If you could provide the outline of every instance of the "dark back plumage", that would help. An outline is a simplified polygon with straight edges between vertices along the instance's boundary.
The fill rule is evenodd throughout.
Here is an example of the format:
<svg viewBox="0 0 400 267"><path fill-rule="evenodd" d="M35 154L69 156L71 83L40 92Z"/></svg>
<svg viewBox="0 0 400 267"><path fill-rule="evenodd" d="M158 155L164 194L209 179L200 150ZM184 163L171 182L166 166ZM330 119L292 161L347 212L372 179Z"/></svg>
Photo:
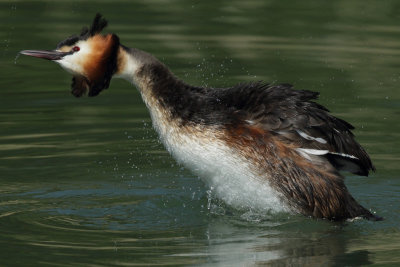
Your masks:
<svg viewBox="0 0 400 267"><path fill-rule="evenodd" d="M367 153L355 139L351 130L355 128L347 122L330 114L328 109L321 105L313 101L318 98L319 93L306 90L294 90L290 84L272 85L260 83L251 83L249 84L243 84L227 89L218 90L213 93L229 108L235 110L233 113L238 120L250 123L256 125L262 129L272 133L282 141L286 143L294 144L300 148L322 150L327 150L332 152L324 155L338 170L348 170L356 174L363 175L368 175L369 170L375 170Z"/></svg>

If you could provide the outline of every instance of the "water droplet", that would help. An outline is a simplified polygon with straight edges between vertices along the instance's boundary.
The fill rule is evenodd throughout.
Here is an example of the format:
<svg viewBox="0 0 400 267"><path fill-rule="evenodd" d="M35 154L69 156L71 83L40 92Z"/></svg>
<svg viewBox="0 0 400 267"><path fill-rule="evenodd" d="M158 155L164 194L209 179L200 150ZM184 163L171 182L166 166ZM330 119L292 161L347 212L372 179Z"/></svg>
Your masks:
<svg viewBox="0 0 400 267"><path fill-rule="evenodd" d="M15 58L14 60L14 64L17 64L17 61L20 55L20 53L18 53Z"/></svg>

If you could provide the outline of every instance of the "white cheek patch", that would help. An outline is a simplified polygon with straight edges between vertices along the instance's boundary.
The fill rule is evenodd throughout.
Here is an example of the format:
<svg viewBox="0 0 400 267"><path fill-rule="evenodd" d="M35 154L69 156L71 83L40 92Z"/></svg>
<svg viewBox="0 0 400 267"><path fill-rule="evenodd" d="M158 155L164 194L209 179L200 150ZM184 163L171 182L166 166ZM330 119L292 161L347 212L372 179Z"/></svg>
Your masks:
<svg viewBox="0 0 400 267"><path fill-rule="evenodd" d="M84 68L84 62L88 60L90 60L90 55L92 51L90 45L90 44L85 41L79 41L73 46L77 46L81 49L80 50L69 55L64 56L62 59L54 61L61 65L61 67L65 69L67 71L72 74L77 74L85 76L87 76L87 74Z"/></svg>
<svg viewBox="0 0 400 267"><path fill-rule="evenodd" d="M68 72L72 74L77 74L84 75L84 71L82 66L75 63L74 62L70 57L74 56L72 55L68 55L61 59L56 61L60 66Z"/></svg>

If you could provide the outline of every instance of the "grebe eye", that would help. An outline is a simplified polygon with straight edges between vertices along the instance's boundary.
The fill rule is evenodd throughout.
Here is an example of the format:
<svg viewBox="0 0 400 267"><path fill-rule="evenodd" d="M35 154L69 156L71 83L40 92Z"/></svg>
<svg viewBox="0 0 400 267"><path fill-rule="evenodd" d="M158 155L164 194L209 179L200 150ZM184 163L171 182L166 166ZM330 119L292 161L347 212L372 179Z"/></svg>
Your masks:
<svg viewBox="0 0 400 267"><path fill-rule="evenodd" d="M81 49L77 46L75 46L71 49L75 52L76 52L80 50Z"/></svg>

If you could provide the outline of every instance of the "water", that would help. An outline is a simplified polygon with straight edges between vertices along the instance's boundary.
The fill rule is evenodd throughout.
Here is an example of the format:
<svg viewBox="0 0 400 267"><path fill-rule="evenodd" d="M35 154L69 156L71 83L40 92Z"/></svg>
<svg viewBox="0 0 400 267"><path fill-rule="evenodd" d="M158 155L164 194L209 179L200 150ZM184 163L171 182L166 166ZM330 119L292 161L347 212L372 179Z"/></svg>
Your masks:
<svg viewBox="0 0 400 267"><path fill-rule="evenodd" d="M46 1L24 2L0 1L0 196L0 265L35 265L46 266L96 265L100 266L149 265L249 266L254 265L400 265L399 183L400 31L398 24L399 5L397 1L371 2L348 0L330 2L310 1L174 1L137 1L78 1ZM14 63L17 52L24 49L53 49L59 41L86 26L98 10L110 21L108 31L117 33L124 45L145 49L163 61L180 77L189 83L197 85L227 86L243 81L263 80L277 83L290 82L298 88L321 91L320 101L336 115L349 121L357 127L355 134L370 154L378 170L368 178L346 175L346 184L358 201L386 219L382 222L357 221L340 224L287 214L259 214L255 212L234 210L211 195L202 181L176 164L160 144L152 128L148 113L135 88L121 80L113 80L109 89L97 97L76 99L70 95L71 76L52 62L22 56Z"/></svg>

